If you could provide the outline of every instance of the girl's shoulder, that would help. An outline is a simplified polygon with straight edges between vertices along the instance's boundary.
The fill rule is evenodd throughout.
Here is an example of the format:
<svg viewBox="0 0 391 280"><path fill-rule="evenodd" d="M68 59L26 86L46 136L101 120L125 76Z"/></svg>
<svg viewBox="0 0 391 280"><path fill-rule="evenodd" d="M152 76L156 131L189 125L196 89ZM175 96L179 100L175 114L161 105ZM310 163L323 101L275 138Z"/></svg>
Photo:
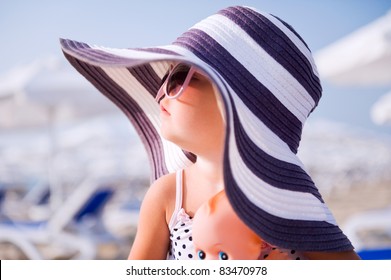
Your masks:
<svg viewBox="0 0 391 280"><path fill-rule="evenodd" d="M171 216L170 214L174 211L176 195L176 173L170 173L165 175L164 175L153 182L148 191L146 195L150 198L148 200L157 207L164 209L166 213L167 220L169 220Z"/></svg>
<svg viewBox="0 0 391 280"><path fill-rule="evenodd" d="M153 182L150 188L152 190L164 196L164 197L173 193L175 194L176 178L176 174L174 173L170 173L165 175L164 175L159 178Z"/></svg>

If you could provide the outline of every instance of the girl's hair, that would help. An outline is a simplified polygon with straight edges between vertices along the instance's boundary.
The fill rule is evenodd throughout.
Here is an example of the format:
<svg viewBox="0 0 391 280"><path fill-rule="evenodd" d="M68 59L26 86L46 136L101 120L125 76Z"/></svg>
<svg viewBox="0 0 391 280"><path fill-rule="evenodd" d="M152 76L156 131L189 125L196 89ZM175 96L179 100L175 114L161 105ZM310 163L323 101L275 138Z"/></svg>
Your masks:
<svg viewBox="0 0 391 280"><path fill-rule="evenodd" d="M213 81L212 83L213 91L216 97L217 103L218 108L222 116L222 119L224 123L225 126L226 124L226 119L224 102L218 89L215 83Z"/></svg>

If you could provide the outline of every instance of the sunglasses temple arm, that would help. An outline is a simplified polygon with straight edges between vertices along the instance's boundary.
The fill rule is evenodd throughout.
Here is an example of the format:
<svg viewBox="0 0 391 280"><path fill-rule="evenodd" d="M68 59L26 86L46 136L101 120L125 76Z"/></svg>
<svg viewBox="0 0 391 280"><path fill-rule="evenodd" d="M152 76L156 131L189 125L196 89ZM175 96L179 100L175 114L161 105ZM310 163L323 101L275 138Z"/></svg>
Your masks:
<svg viewBox="0 0 391 280"><path fill-rule="evenodd" d="M159 102L162 98L164 94L163 90L162 89L161 87L157 93L156 98L155 96L155 101L159 103Z"/></svg>

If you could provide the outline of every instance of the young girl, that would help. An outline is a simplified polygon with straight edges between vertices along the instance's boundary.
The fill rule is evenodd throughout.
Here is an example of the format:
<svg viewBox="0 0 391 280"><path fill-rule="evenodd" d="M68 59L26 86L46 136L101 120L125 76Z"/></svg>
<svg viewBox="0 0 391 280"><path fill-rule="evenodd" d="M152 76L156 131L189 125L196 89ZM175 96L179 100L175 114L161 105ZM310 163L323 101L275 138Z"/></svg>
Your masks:
<svg viewBox="0 0 391 280"><path fill-rule="evenodd" d="M212 83L199 69L183 64L176 64L169 72L156 98L160 103L161 133L164 138L179 145L183 149L197 155L197 159L194 164L180 171L166 175L156 180L145 196L140 212L140 221L136 238L129 256L130 259L165 259L168 253L168 259L191 259L195 257L192 241L191 226L191 219L201 204L224 187L222 168L224 139L224 128L223 119L219 110Z"/></svg>
<svg viewBox="0 0 391 280"><path fill-rule="evenodd" d="M303 126L307 117L317 105L322 91L315 65L310 50L300 36L288 24L276 17L247 7L229 7L200 22L179 37L172 45L154 48L134 49L117 49L97 47L69 40L61 40L63 50L70 63L126 114L143 140L151 162L153 182L143 201L137 235L129 255L129 259L195 259L192 238L192 217L202 203L224 189L232 207L243 222L269 244L289 252L311 259L358 259L351 243L339 228L316 187L296 155Z"/></svg>

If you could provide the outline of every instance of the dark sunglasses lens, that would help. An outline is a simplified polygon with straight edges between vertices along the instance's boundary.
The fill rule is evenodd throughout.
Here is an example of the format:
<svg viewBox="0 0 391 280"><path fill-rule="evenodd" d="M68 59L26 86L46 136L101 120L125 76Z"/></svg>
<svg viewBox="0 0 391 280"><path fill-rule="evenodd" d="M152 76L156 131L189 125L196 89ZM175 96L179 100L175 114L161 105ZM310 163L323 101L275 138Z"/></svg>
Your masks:
<svg viewBox="0 0 391 280"><path fill-rule="evenodd" d="M189 66L185 65L178 65L178 66L174 68L171 74L167 83L167 93L171 96L175 96L183 85L189 72L190 68Z"/></svg>

